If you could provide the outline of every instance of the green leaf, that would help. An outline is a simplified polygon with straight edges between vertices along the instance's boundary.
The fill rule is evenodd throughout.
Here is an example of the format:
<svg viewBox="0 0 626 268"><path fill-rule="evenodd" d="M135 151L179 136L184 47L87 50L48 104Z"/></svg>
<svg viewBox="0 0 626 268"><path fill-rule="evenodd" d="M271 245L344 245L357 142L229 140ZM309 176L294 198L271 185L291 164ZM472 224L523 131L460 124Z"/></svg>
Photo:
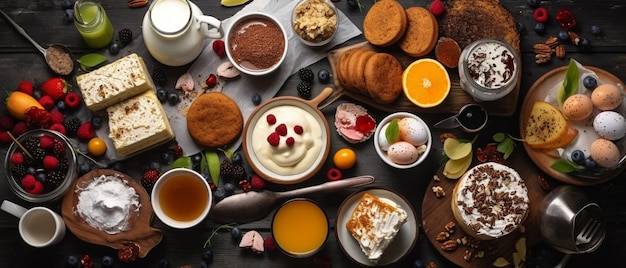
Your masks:
<svg viewBox="0 0 626 268"><path fill-rule="evenodd" d="M191 158L189 157L181 157L177 159L176 159L173 164L172 163L173 168L191 168Z"/></svg>
<svg viewBox="0 0 626 268"><path fill-rule="evenodd" d="M209 173L213 182L216 187L219 183L220 167L220 162L219 157L216 151L206 151L205 154L206 163L208 167L209 171Z"/></svg>
<svg viewBox="0 0 626 268"><path fill-rule="evenodd" d="M579 72L578 67L574 59L570 59L569 65L562 85L559 89L558 96L558 100L560 107L567 98L577 93L578 91L578 82Z"/></svg>
<svg viewBox="0 0 626 268"><path fill-rule="evenodd" d="M497 133L492 136L493 140L497 142L502 142L507 136L506 134L499 132L501 133Z"/></svg>
<svg viewBox="0 0 626 268"><path fill-rule="evenodd" d="M508 158L512 153L515 147L515 145L513 141L509 138L507 138L505 139L497 145L497 151L503 153L505 159L509 159Z"/></svg>
<svg viewBox="0 0 626 268"><path fill-rule="evenodd" d="M549 167L552 169L562 173L569 173L578 170L579 166L572 162L568 160L561 158L557 160Z"/></svg>
<svg viewBox="0 0 626 268"><path fill-rule="evenodd" d="M105 62L108 59L103 55L95 53L90 53L82 56L77 60L83 70L86 71L99 65Z"/></svg>
<svg viewBox="0 0 626 268"><path fill-rule="evenodd" d="M391 121L386 129L385 134L386 139L389 144L391 144L398 140L399 134L399 126L398 121L399 120L395 119Z"/></svg>

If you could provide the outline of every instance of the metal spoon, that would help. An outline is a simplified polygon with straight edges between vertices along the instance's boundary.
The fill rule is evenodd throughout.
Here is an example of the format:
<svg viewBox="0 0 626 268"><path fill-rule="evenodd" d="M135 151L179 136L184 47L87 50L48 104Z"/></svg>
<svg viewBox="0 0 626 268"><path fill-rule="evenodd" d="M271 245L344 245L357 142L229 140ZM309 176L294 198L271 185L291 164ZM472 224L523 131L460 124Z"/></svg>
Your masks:
<svg viewBox="0 0 626 268"><path fill-rule="evenodd" d="M11 19L4 11L0 10L0 13L15 27L17 31L30 41L44 57L48 66L58 75L67 75L71 73L73 69L73 60L70 53L68 48L63 45L59 44L54 44L50 45L47 49L41 46L26 33L24 29ZM55 64L54 60L60 57L66 59L65 63L70 65L61 67Z"/></svg>
<svg viewBox="0 0 626 268"><path fill-rule="evenodd" d="M372 183L376 180L373 176L365 175L336 181L328 182L319 185L302 188L284 192L274 192L266 190L262 191L252 191L244 193L232 195L222 200L213 206L208 216L213 220L220 223L236 223L241 224L257 220L263 218L272 210L275 203L281 200L319 192L330 192L346 188L352 188L367 185Z"/></svg>

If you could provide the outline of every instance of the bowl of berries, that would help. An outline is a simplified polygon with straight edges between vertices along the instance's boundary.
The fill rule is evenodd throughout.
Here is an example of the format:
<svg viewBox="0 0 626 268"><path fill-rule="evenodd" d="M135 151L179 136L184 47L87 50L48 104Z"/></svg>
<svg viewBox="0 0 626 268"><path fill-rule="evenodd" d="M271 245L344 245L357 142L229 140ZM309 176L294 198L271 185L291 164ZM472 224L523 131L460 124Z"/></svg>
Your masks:
<svg viewBox="0 0 626 268"><path fill-rule="evenodd" d="M42 203L54 201L62 198L69 189L72 183L77 177L77 156L68 138L56 131L41 129L33 129L16 138L17 142L13 142L9 147L5 159L5 168L8 172L8 183L15 194L27 202Z"/></svg>

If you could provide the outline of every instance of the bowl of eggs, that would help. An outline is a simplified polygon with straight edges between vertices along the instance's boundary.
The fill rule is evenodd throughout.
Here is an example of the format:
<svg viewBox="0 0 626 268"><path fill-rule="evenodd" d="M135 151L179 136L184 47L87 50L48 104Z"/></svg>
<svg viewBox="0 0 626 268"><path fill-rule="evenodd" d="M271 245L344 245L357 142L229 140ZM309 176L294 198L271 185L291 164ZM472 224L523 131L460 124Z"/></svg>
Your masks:
<svg viewBox="0 0 626 268"><path fill-rule="evenodd" d="M374 136L374 143L375 149L380 158L387 164L395 168L404 169L415 167L424 161L427 157L432 146L432 136L428 125L419 117L411 113L405 112L398 112L389 115L382 120L377 127Z"/></svg>

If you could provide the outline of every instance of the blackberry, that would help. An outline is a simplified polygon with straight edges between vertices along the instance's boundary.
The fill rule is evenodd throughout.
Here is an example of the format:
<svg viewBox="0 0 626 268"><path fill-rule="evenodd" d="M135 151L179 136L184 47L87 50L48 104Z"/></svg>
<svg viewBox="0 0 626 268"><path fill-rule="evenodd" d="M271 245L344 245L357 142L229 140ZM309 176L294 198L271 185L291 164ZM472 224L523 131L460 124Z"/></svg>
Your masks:
<svg viewBox="0 0 626 268"><path fill-rule="evenodd" d="M164 70L160 68L155 68L152 72L152 78L154 82L158 85L162 86L165 84L166 80L166 75Z"/></svg>
<svg viewBox="0 0 626 268"><path fill-rule="evenodd" d="M221 164L220 165L220 173L223 178L231 180L236 179L240 179L245 177L245 169L240 165L234 164L231 162L227 160L223 160Z"/></svg>
<svg viewBox="0 0 626 268"><path fill-rule="evenodd" d="M61 157L65 155L66 151L65 145L63 143L59 141L55 141L55 142L52 147L52 151L53 155L57 157Z"/></svg>
<svg viewBox="0 0 626 268"><path fill-rule="evenodd" d="M303 81L297 85L297 91L300 97L305 98L309 98L311 95L311 85L309 82Z"/></svg>
<svg viewBox="0 0 626 268"><path fill-rule="evenodd" d="M65 175L64 173L58 170L54 170L47 173L46 179L44 183L44 187L46 191L50 191L57 188L63 182Z"/></svg>
<svg viewBox="0 0 626 268"><path fill-rule="evenodd" d="M314 74L312 70L310 68L306 67L305 68L301 68L298 72L298 75L301 80L310 83L312 83L314 78Z"/></svg>
<svg viewBox="0 0 626 268"><path fill-rule="evenodd" d="M69 161L65 158L61 158L60 160L59 158L59 163L57 167L57 170L63 172L67 172L69 169Z"/></svg>
<svg viewBox="0 0 626 268"><path fill-rule="evenodd" d="M120 41L123 45L125 45L129 44L132 40L133 34L131 30L127 28L124 28L118 32L118 37Z"/></svg>
<svg viewBox="0 0 626 268"><path fill-rule="evenodd" d="M37 148L39 148L39 139L35 137L31 136L29 137L27 137L22 143L22 145L26 151L31 152L35 150ZM26 158L27 157L23 158L26 159Z"/></svg>
<svg viewBox="0 0 626 268"><path fill-rule="evenodd" d="M12 173L15 177L22 178L25 174L26 176L26 168L24 165L18 164L20 165L14 165L11 169Z"/></svg>
<svg viewBox="0 0 626 268"><path fill-rule="evenodd" d="M30 152L33 157L36 161L41 162L43 159L47 154L46 150L41 148L36 148L36 149Z"/></svg>
<svg viewBox="0 0 626 268"><path fill-rule="evenodd" d="M64 125L65 127L68 135L76 135L77 131L81 124L80 120L78 118L74 117L69 117L65 119Z"/></svg>

